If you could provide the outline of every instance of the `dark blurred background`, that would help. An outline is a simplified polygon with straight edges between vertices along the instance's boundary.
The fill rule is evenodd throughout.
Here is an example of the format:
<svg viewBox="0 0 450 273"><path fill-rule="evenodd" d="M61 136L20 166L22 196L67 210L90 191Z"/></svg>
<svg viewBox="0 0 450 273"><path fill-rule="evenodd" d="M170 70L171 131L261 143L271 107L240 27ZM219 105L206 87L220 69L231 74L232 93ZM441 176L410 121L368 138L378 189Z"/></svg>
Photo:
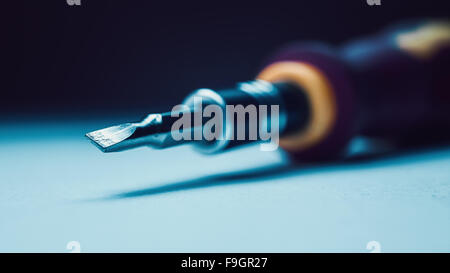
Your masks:
<svg viewBox="0 0 450 273"><path fill-rule="evenodd" d="M6 31L9 48L3 51L8 76L3 85L0 106L2 118L10 119L43 116L51 117L105 115L109 113L144 113L163 109L181 101L184 95L200 87L221 88L232 85L236 82L254 78L266 57L278 47L292 41L303 40L317 40L336 45L357 37L375 32L388 25L406 19L438 17L448 18L448 1L417 1L381 0L381 6L369 6L365 0L267 1L210 1L206 2L188 1L163 1L81 0L81 6L69 6L65 0L15 1L12 8L4 7L2 24Z"/></svg>

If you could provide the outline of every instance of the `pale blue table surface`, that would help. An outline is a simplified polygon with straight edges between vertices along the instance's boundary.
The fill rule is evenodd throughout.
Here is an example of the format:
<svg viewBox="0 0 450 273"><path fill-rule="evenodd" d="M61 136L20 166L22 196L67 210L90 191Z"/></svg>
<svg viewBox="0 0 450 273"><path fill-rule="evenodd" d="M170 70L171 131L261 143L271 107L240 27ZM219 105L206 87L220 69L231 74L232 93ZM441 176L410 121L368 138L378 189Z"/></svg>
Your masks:
<svg viewBox="0 0 450 273"><path fill-rule="evenodd" d="M28 122L0 124L0 252L68 252L65 245L70 241L79 241L82 252L352 252L369 252L366 248L367 243L374 240L380 243L382 252L450 251L450 147L411 153L369 161L288 168L280 153L261 151L255 146L215 156L200 155L187 146L164 150L142 148L120 153L103 154L82 136L85 132L105 126L107 122Z"/></svg>

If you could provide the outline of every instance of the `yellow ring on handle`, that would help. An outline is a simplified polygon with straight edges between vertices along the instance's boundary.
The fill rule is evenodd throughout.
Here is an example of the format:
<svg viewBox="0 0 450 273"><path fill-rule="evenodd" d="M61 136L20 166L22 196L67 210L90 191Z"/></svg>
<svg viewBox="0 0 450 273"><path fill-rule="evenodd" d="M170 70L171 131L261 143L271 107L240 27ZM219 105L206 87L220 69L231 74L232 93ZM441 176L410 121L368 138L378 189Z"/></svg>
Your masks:
<svg viewBox="0 0 450 273"><path fill-rule="evenodd" d="M413 31L405 32L396 35L395 39L396 43L399 48L404 50L415 57L420 58L425 60L430 59L443 47L450 45L450 22L436 21L424 25Z"/></svg>
<svg viewBox="0 0 450 273"><path fill-rule="evenodd" d="M324 74L320 70L309 64L303 62L287 61L280 61L272 64L265 68L256 78L271 82L275 82L286 81L300 86L305 92L309 99L311 110L311 115L307 127L300 131L280 139L280 146L287 151L296 152L303 150L310 147L324 139L330 132L333 127L336 120L337 112L336 100L332 86Z"/></svg>

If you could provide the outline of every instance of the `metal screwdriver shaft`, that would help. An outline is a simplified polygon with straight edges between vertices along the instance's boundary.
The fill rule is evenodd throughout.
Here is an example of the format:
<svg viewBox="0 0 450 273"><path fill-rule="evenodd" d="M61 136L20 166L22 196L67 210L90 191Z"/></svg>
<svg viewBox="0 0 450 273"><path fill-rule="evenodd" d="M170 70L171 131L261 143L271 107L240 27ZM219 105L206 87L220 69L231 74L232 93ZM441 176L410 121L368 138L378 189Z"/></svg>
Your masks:
<svg viewBox="0 0 450 273"><path fill-rule="evenodd" d="M171 127L176 118L172 117L171 112L150 114L141 121L139 122L121 124L87 133L86 135L102 152L112 152L125 150L141 146L151 146L157 148L164 148L181 144L184 142L182 141L174 141L171 136ZM194 128L182 128L189 130Z"/></svg>

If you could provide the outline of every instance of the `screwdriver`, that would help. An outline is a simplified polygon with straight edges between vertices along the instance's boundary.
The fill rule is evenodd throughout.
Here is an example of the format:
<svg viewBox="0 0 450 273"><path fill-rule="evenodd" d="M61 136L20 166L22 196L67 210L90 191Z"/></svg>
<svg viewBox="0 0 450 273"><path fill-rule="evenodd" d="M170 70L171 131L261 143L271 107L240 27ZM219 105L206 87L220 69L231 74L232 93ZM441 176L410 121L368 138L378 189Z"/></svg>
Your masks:
<svg viewBox="0 0 450 273"><path fill-rule="evenodd" d="M87 133L87 137L103 152L116 152L142 146L165 148L191 142L200 152L215 153L260 140L259 136L254 140L236 138L237 128L241 125L249 135L249 125L231 123L225 118L220 128L215 128L225 136L211 140L174 139L174 125L183 114L202 121L183 127L183 132L193 135L203 131L207 120L201 113L202 109L194 101L199 98L206 105L214 105L225 111L226 106L278 106L278 116L268 115L258 127L271 127L272 121L276 122L280 137L278 145L296 159L326 159L341 155L349 140L358 135L381 138L400 143L415 139L440 136L450 133L450 92L448 82L450 78L450 23L446 21L421 21L393 26L375 35L351 42L337 49L320 43L292 43L275 52L255 79L224 90L199 89L190 94L183 102L184 110L149 114L142 121L126 123ZM246 117L246 122L256 122Z"/></svg>

